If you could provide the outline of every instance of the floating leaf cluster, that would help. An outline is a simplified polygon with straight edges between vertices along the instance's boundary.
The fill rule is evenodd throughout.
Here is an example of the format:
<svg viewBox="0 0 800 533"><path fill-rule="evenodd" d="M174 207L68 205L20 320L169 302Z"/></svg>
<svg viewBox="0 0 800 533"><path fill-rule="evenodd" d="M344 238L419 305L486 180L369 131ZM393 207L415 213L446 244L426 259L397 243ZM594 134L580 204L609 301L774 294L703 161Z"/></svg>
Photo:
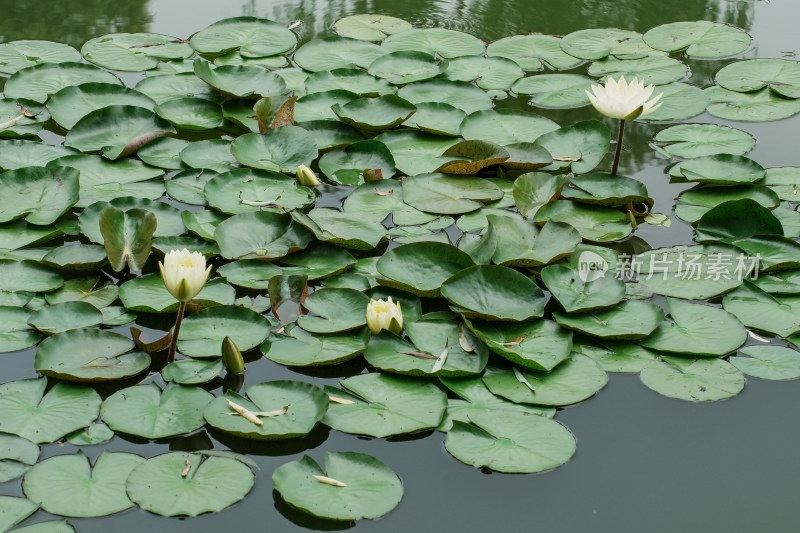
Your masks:
<svg viewBox="0 0 800 533"><path fill-rule="evenodd" d="M651 146L670 161L669 179L690 185L674 203L676 217L694 226L696 243L657 249L629 246L639 224L669 225L670 217L650 212L653 203L644 182L604 172L610 145L610 128L596 119L560 124L544 114L589 105L586 91L596 80L621 75L657 85L663 103L646 121L682 121L707 112L724 120L772 121L800 113L800 62L780 59L729 60L705 90L687 83L690 59L729 59L750 48L750 35L730 25L704 21L670 23L645 32L589 28L561 37L535 34L511 36L488 44L464 32L416 27L393 17L358 14L336 22L333 35L298 44L296 34L279 23L247 16L222 20L186 39L166 35L121 33L92 38L80 50L47 41L4 42L0 72L8 76L0 109L0 352L35 349L34 368L43 377L0 384L0 483L23 477L26 498L0 497L0 529L11 528L39 509L64 517L104 516L137 506L165 517L220 511L244 498L255 483L251 459L227 451L172 452L147 459L131 453L105 451L92 461L82 452L39 459L39 446L65 440L79 447L105 443L117 434L161 440L207 428L220 437L268 441L304 437L322 424L338 431L378 438L439 429L449 454L468 465L504 472L539 472L563 465L575 453L575 437L554 418L558 408L587 400L607 384L607 372L640 373L644 385L665 396L692 401L722 400L742 391L746 374L765 379L800 378L800 266L799 169L765 168L746 156L756 142L748 132L711 123L660 126ZM288 504L325 519L378 518L399 504L404 488L390 467L363 453L326 453L324 468L308 456L279 467L271 478ZM155 268L164 254L183 248L201 253L212 266L212 278L190 303L177 342L179 360L165 364L177 302ZM299 379L251 383L238 354L248 366L262 356L297 370L363 358L338 384L321 387ZM401 305L403 332L370 334L366 314L369 301L390 298ZM134 320L163 335L149 339ZM744 269L736 261L755 257L761 261ZM63 520L46 531L72 531Z"/></svg>

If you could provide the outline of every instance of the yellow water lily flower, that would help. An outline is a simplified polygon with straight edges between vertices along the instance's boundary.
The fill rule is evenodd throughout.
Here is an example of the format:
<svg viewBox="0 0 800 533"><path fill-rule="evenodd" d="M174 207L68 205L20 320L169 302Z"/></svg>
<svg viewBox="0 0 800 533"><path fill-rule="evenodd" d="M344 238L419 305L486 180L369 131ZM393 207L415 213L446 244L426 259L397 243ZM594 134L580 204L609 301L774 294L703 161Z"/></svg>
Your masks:
<svg viewBox="0 0 800 533"><path fill-rule="evenodd" d="M373 334L378 334L381 330L385 329L395 334L399 335L403 328L403 317L400 303L393 302L390 296L387 301L381 300L371 300L367 306L366 314L367 324Z"/></svg>
<svg viewBox="0 0 800 533"><path fill-rule="evenodd" d="M320 181L317 176L308 166L304 165L300 165L297 169L296 174L297 179L300 184L305 186L312 187L316 187L320 185Z"/></svg>
<svg viewBox="0 0 800 533"><path fill-rule="evenodd" d="M211 267L206 268L206 261L204 256L198 252L190 252L185 248L181 250L173 250L166 254L163 263L159 261L159 268L166 288L176 299L183 303L190 302L202 289L210 275Z"/></svg>
<svg viewBox="0 0 800 533"><path fill-rule="evenodd" d="M607 78L605 85L591 85L593 94L586 91L587 96L596 110L608 117L624 120L632 120L646 116L660 107L663 102L658 102L664 92L658 93L655 97L649 99L654 91L654 85L645 86L643 81L635 77L628 83L623 76L617 81L612 77Z"/></svg>

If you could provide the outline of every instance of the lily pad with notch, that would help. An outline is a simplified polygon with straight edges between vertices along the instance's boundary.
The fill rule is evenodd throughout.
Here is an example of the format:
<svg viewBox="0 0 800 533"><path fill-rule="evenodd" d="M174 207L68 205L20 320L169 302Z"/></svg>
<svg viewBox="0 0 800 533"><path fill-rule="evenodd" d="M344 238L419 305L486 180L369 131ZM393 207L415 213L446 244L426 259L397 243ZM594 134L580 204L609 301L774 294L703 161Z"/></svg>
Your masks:
<svg viewBox="0 0 800 533"><path fill-rule="evenodd" d="M202 310L189 316L184 319L178 340L178 350L185 355L197 358L215 358L221 355L223 341L224 337L230 337L239 349L244 352L260 345L267 336L270 328L270 323L268 319L256 312L239 306L229 305L223 305Z"/></svg>
<svg viewBox="0 0 800 533"><path fill-rule="evenodd" d="M305 315L298 317L297 324L305 330L314 333L340 333L362 327L366 324L366 310L370 298L358 291L351 289L325 288L314 291L304 300L302 305L317 316Z"/></svg>
<svg viewBox="0 0 800 533"><path fill-rule="evenodd" d="M307 332L295 324L289 324L282 333L272 333L261 346L261 350L268 359L287 366L315 366L341 363L357 356L365 350L371 334L368 329L364 328L355 334L349 332L339 335L314 335Z"/></svg>
<svg viewBox="0 0 800 533"><path fill-rule="evenodd" d="M545 295L534 281L519 272L507 267L487 265L476 265L462 270L445 281L441 287L441 293L452 304L458 307L458 311L468 318L476 317L491 320L501 320L520 321L543 316Z"/></svg>
<svg viewBox="0 0 800 533"><path fill-rule="evenodd" d="M314 193L306 187L299 184L294 180L278 172L256 169L235 169L215 176L206 183L204 190L205 198L210 206L224 213L233 215L264 210L297 209L311 204L315 198Z"/></svg>
<svg viewBox="0 0 800 533"><path fill-rule="evenodd" d="M257 259L271 261L305 248L311 242L311 233L287 215L269 212L253 212L236 215L220 223L214 232L214 237L220 247L220 254L227 259Z"/></svg>
<svg viewBox="0 0 800 533"><path fill-rule="evenodd" d="M594 337L613 340L632 340L644 338L651 334L661 323L664 317L664 312L660 307L648 301L634 300L627 300L609 310L602 310L579 314L568 314L557 312L553 313L553 316L560 326Z"/></svg>
<svg viewBox="0 0 800 533"><path fill-rule="evenodd" d="M731 364L721 359L691 359L669 356L661 356L659 360L651 363L643 369L640 376L643 384L658 393L668 397L694 402L723 400L737 395L743 388L745 384L745 379L741 371Z"/></svg>
<svg viewBox="0 0 800 533"><path fill-rule="evenodd" d="M517 365L535 370L550 371L569 358L572 348L572 332L558 326L555 322L545 319L518 323L491 322L480 320L465 320L467 327L495 353Z"/></svg>

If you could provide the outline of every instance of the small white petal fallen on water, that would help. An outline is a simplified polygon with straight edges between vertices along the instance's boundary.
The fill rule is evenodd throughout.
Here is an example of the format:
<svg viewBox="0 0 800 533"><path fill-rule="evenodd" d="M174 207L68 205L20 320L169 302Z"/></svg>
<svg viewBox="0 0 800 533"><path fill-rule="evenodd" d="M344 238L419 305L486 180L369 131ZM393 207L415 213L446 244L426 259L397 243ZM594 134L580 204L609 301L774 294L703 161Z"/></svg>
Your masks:
<svg viewBox="0 0 800 533"><path fill-rule="evenodd" d="M261 426L263 425L263 422L253 413L242 406L235 403L228 399L227 401L230 407L244 418L256 425Z"/></svg>
<svg viewBox="0 0 800 533"><path fill-rule="evenodd" d="M449 348L448 344L450 339L448 338L443 352L441 353L433 367L431 373L435 373L441 370L446 362L447 357L449 352Z"/></svg>
<svg viewBox="0 0 800 533"><path fill-rule="evenodd" d="M354 401L347 399L331 395L329 395L329 398L332 402L344 405L346 405L357 404Z"/></svg>
<svg viewBox="0 0 800 533"><path fill-rule="evenodd" d="M288 411L289 405L287 405L282 408L277 410L269 411L247 411L257 417L272 417L279 416L284 414ZM243 414L238 412L224 414L228 415L239 415L244 416Z"/></svg>
<svg viewBox="0 0 800 533"><path fill-rule="evenodd" d="M2 123L0 123L0 130L6 129L11 127L15 125L18 121L26 117L25 113L22 114L6 122Z"/></svg>
<svg viewBox="0 0 800 533"><path fill-rule="evenodd" d="M748 330L748 335L752 338L761 342L768 343L770 342L770 340L766 338L760 336Z"/></svg>
<svg viewBox="0 0 800 533"><path fill-rule="evenodd" d="M293 29L303 24L303 22L302 20L298 20L289 25L287 29Z"/></svg>
<svg viewBox="0 0 800 533"><path fill-rule="evenodd" d="M533 392L535 392L534 388L529 382L521 373L516 367L513 367L513 371L515 376L518 381L526 386Z"/></svg>
<svg viewBox="0 0 800 533"><path fill-rule="evenodd" d="M335 479L326 476L312 475L316 480L322 483L338 487L347 487L347 484Z"/></svg>

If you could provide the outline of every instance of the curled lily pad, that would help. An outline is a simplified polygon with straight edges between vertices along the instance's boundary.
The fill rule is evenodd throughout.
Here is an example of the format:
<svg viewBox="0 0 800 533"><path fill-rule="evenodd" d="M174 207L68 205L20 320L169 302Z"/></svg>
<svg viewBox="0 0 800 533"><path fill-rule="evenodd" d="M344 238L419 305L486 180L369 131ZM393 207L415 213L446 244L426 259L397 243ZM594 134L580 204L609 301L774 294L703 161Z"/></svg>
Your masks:
<svg viewBox="0 0 800 533"><path fill-rule="evenodd" d="M442 295L461 309L465 316L483 318L493 320L511 320L518 321L542 316L545 300L544 294L534 281L522 274L507 267L484 265L478 265L464 269L456 274L441 285Z"/></svg>
<svg viewBox="0 0 800 533"><path fill-rule="evenodd" d="M502 216L487 214L488 230L481 240L486 240L486 246L490 249L495 242L491 258L494 263L509 266L535 267L551 263L572 253L581 241L579 232L568 224L552 221L548 222L540 229L535 225L517 216Z"/></svg>
<svg viewBox="0 0 800 533"><path fill-rule="evenodd" d="M127 105L112 105L90 112L78 121L66 136L64 145L86 152L100 151L110 159L116 159L135 153L148 142L176 131L172 125L145 108Z"/></svg>
<svg viewBox="0 0 800 533"><path fill-rule="evenodd" d="M300 437L308 434L322 418L328 406L328 398L321 389L308 383L284 380L267 382L246 387L246 398L231 391L209 403L204 412L205 418L212 427L237 436L250 439L265 439L269 440ZM230 401L251 412L253 418L244 416L230 406ZM259 420L262 424L256 424L254 420Z"/></svg>
<svg viewBox="0 0 800 533"><path fill-rule="evenodd" d="M231 151L238 161L245 165L253 168L294 173L299 165L309 165L318 155L316 144L310 133L297 126L285 126L269 130L263 134L248 133L239 137L231 144Z"/></svg>
<svg viewBox="0 0 800 533"><path fill-rule="evenodd" d="M509 158L509 154L503 147L491 142L476 140L470 140L457 143L446 150L442 156L459 158L444 164L436 170L448 174L473 175L477 174L485 168L505 162Z"/></svg>
<svg viewBox="0 0 800 533"><path fill-rule="evenodd" d="M17 435L36 443L45 443L54 442L69 433L88 426L97 418L101 402L100 396L91 388L65 383L58 383L45 394L48 379L27 379L0 385L0 422L5 432Z"/></svg>
<svg viewBox="0 0 800 533"><path fill-rule="evenodd" d="M104 401L101 410L101 417L108 426L115 431L150 439L158 439L190 432L204 425L203 410L213 398L211 394L198 387L185 386L169 383L163 392L155 383L147 385L134 386L117 391Z"/></svg>
<svg viewBox="0 0 800 533"><path fill-rule="evenodd" d="M515 180L513 188L513 195L518 211L523 215L527 217L532 217L544 205L558 198L561 190L567 180L567 175L554 176L541 172L530 172L521 175Z"/></svg>
<svg viewBox="0 0 800 533"><path fill-rule="evenodd" d="M573 353L570 358L562 362L550 372L542 372L529 369L502 369L488 366L483 378L484 383L491 392L516 403L540 405L562 406L577 403L592 396L607 384L607 375L595 361L581 354Z"/></svg>
<svg viewBox="0 0 800 533"><path fill-rule="evenodd" d="M208 512L218 512L243 499L251 490L255 482L254 475L248 467L237 459L229 457L217 457L201 453L173 452L154 457L137 466L127 478L126 485L129 498L143 509L162 516L195 516Z"/></svg>
<svg viewBox="0 0 800 533"><path fill-rule="evenodd" d="M132 470L146 459L131 453L105 451L98 457L93 466L84 452L80 451L75 454L52 457L38 464L26 474L24 482L26 496L51 514L73 517L93 517L104 516L123 511L134 506L126 494L125 481Z"/></svg>
<svg viewBox="0 0 800 533"><path fill-rule="evenodd" d="M291 366L313 366L333 364L345 361L357 356L366 349L370 336L369 329L363 328L358 334L346 333L339 335L313 335L294 325L288 325L282 334L274 333L262 344L261 349L267 358L280 364Z"/></svg>
<svg viewBox="0 0 800 533"><path fill-rule="evenodd" d="M405 377L397 377L379 373L369 373L342 379L340 383L345 390L326 386L326 393L350 401L343 403L331 403L322 422L335 429L348 433L368 435L380 438L394 435L414 432L437 427L443 417L447 401L444 393L434 383Z"/></svg>
<svg viewBox="0 0 800 533"><path fill-rule="evenodd" d="M575 452L576 444L574 436L563 426L557 422L543 417L530 416L520 413L505 413L501 416L496 416L490 413L474 413L467 416L470 423L455 421L445 440L445 448L456 458L477 468L485 467L499 472L520 473L538 472L551 469L566 463Z"/></svg>
<svg viewBox="0 0 800 533"><path fill-rule="evenodd" d="M403 494L402 482L389 467L374 457L355 452L326 453L324 470L310 457L306 455L300 460L284 464L276 469L272 477L276 489L287 502L304 512L323 518L334 520L355 520L363 518L373 519L387 514L399 504Z"/></svg>
<svg viewBox="0 0 800 533"><path fill-rule="evenodd" d="M104 244L104 239L100 227L100 214L106 207L110 206L125 212L132 210L141 210L153 212L157 219L157 226L153 234L155 237L178 236L186 232L183 224L179 210L165 203L130 197L120 197L108 202L97 202L87 207L80 215L79 222L81 232L93 242Z"/></svg>
<svg viewBox="0 0 800 533"><path fill-rule="evenodd" d="M187 58L193 54L193 50L186 42L170 36L150 33L114 33L91 39L82 46L81 53L90 62L110 70L137 72L154 68L163 60L178 60Z"/></svg>
<svg viewBox="0 0 800 533"><path fill-rule="evenodd" d="M296 44L296 38L295 34L282 25L266 19L247 16L223 19L214 23L194 34L190 39L190 45L201 54L218 55L237 50L245 57L257 58L271 56L285 52L293 48Z"/></svg>
<svg viewBox="0 0 800 533"><path fill-rule="evenodd" d="M641 380L649 388L665 396L694 402L723 400L735 396L743 389L745 382L742 372L728 362L718 359L691 359L669 356L662 356L659 361L654 361L644 368L641 373Z"/></svg>

